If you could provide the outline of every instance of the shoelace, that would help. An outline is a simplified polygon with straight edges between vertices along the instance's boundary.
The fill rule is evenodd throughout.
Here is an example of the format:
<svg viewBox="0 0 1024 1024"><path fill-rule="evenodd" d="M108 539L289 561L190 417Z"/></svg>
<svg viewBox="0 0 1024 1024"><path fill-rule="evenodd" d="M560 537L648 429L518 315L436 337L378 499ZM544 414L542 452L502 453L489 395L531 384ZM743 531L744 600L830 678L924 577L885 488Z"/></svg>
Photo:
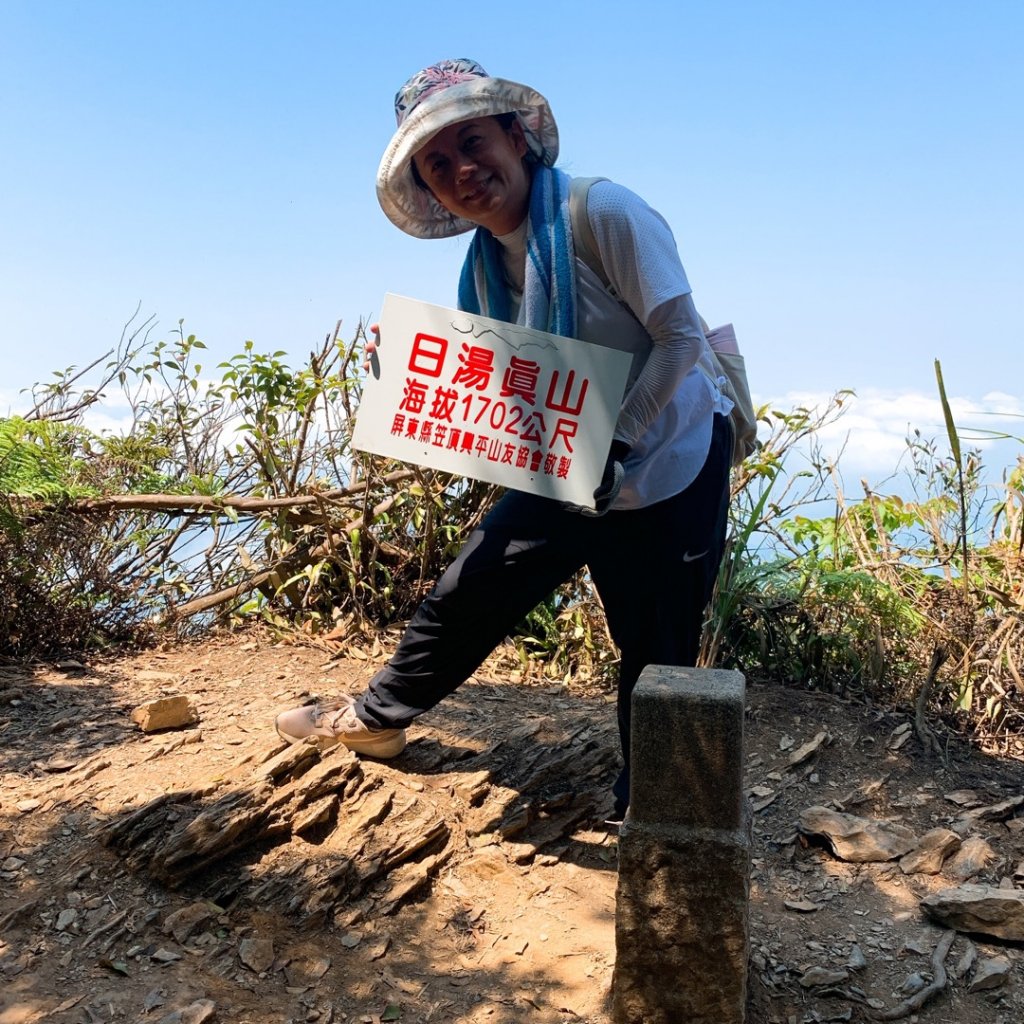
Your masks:
<svg viewBox="0 0 1024 1024"><path fill-rule="evenodd" d="M327 721L331 729L335 729L345 712L349 707L353 706L355 702L354 698L343 696L336 700L323 703L317 702L314 706L314 722L318 727L323 719L335 712L335 716Z"/></svg>

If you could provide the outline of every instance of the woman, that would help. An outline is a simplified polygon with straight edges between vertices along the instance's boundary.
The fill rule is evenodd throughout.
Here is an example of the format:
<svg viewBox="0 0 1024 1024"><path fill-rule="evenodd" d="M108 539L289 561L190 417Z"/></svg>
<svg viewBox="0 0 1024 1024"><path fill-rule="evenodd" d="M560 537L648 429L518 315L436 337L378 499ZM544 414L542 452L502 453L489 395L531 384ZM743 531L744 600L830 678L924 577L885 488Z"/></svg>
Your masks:
<svg viewBox="0 0 1024 1024"><path fill-rule="evenodd" d="M568 176L553 167L558 151L557 127L545 97L524 85L489 76L475 61L443 60L412 77L395 97L398 128L378 168L377 195L386 214L401 230L420 238L446 237L476 228L459 284L460 309L631 352L632 366L605 471L591 511L520 492L505 493L419 608L391 659L358 699L294 709L277 717L277 732L292 742L312 735L376 757L394 757L405 747L405 727L461 684L529 611L580 568L587 566L604 606L611 634L620 652L618 718L625 766L613 788L617 815L628 806L630 694L645 664L693 665L697 658L703 617L722 555L728 500L731 402L717 389L699 317L669 227L636 194L601 179L587 193L586 211L606 279L574 255Z"/></svg>

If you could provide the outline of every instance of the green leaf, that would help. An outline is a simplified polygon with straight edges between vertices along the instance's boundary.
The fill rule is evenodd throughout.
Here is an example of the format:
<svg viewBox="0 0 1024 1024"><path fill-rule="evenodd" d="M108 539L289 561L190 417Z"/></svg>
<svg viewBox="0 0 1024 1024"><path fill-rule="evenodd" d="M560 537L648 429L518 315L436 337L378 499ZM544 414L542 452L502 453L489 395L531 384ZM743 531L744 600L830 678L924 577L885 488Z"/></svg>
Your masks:
<svg viewBox="0 0 1024 1024"><path fill-rule="evenodd" d="M383 1022L390 1021L398 1021L401 1017L401 1007L397 1004L388 1004L379 1019Z"/></svg>
<svg viewBox="0 0 1024 1024"><path fill-rule="evenodd" d="M961 464L961 452L958 433L955 424L945 388L942 374L940 361L936 359L934 363L938 387L948 436L952 452L957 464Z"/></svg>

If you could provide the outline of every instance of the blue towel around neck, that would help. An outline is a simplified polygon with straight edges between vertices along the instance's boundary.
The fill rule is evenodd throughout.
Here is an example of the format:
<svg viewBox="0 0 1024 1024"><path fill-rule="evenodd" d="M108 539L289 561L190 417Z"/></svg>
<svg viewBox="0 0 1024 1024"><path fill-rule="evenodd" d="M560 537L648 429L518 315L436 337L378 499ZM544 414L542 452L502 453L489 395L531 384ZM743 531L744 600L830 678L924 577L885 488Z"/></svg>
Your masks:
<svg viewBox="0 0 1024 1024"><path fill-rule="evenodd" d="M525 279L520 320L528 327L567 337L576 336L576 287L575 262L569 210L569 176L562 171L541 166L535 169L531 189L527 233ZM461 272L458 295L460 310L507 322L511 320L511 300L504 270L502 248L488 229L479 226L475 233Z"/></svg>

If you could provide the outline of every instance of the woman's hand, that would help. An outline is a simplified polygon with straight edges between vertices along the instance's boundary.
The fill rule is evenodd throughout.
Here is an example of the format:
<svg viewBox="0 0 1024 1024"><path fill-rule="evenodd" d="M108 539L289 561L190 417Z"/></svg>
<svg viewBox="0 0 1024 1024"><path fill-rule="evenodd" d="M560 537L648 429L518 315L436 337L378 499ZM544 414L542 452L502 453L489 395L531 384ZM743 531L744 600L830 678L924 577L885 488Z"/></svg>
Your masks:
<svg viewBox="0 0 1024 1024"><path fill-rule="evenodd" d="M588 517L600 517L608 512L619 493L625 476L624 463L632 447L622 440L613 439L601 480L593 495L595 504L594 508L570 503L564 503L567 509Z"/></svg>
<svg viewBox="0 0 1024 1024"><path fill-rule="evenodd" d="M594 517L605 515L618 495L624 478L624 463L630 452L630 446L621 440L613 439L607 459L602 479L594 493L595 509L581 508L582 514Z"/></svg>
<svg viewBox="0 0 1024 1024"><path fill-rule="evenodd" d="M367 338L364 350L364 354L363 369L368 373L371 369L371 361L378 349L380 334L379 324L375 323L368 325L368 331L372 334L372 338Z"/></svg>

